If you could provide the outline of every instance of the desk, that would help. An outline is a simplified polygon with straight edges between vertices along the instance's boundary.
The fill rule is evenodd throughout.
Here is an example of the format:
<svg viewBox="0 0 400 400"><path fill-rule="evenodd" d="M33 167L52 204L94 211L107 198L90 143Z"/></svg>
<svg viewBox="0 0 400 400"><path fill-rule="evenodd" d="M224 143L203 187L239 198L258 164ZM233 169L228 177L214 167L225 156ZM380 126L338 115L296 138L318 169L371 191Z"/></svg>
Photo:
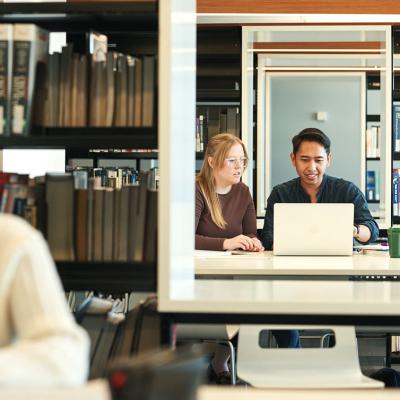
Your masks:
<svg viewBox="0 0 400 400"><path fill-rule="evenodd" d="M25 399L34 400L111 400L111 394L108 387L108 383L104 380L93 380L95 381L90 381L85 385L69 388L27 388L23 387L19 388L0 388L0 399L15 400L27 400Z"/></svg>
<svg viewBox="0 0 400 400"><path fill-rule="evenodd" d="M369 251L365 254L358 254L351 256L323 257L317 256L273 256L271 252L255 253L232 255L221 253L202 251L195 251L195 270L196 278L207 279L226 279L243 278L262 279L293 278L297 279L302 276L308 279L329 278L346 279L354 277L376 280L383 279L400 280L400 259L390 258L388 252L376 251Z"/></svg>
<svg viewBox="0 0 400 400"><path fill-rule="evenodd" d="M345 390L341 389L325 390L317 390L313 389L307 390L302 389L290 390L272 390L245 388L235 387L237 388L223 387L203 386L199 388L197 400L266 400L264 399L272 400L326 400L398 400L400 396L400 389L379 389L359 390L351 389Z"/></svg>
<svg viewBox="0 0 400 400"><path fill-rule="evenodd" d="M178 322L259 323L323 324L396 326L400 325L400 285L396 282L384 282L321 281L246 280L203 280L177 282L171 285L170 299L159 302L159 310Z"/></svg>

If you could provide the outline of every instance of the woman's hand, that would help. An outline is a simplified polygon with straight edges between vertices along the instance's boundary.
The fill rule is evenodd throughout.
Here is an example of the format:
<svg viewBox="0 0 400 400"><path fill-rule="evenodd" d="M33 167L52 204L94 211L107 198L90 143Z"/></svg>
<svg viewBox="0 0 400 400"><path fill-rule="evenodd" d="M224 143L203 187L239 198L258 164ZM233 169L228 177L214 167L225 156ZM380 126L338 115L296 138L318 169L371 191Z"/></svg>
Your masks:
<svg viewBox="0 0 400 400"><path fill-rule="evenodd" d="M247 251L263 251L264 249L260 241L256 238L251 238L247 236L240 234L242 235L239 235L229 239L225 239L224 243L223 244L223 249L226 250L230 250L241 249Z"/></svg>
<svg viewBox="0 0 400 400"><path fill-rule="evenodd" d="M260 252L265 250L261 242L258 238L254 237L250 239L253 241L254 249L251 251Z"/></svg>

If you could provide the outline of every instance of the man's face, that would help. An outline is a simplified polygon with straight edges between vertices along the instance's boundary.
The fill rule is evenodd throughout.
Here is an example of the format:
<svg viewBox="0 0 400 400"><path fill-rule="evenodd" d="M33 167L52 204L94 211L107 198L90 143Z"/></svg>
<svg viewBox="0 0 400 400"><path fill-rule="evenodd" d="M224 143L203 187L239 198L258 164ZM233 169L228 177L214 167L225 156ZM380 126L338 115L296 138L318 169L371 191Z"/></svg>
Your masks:
<svg viewBox="0 0 400 400"><path fill-rule="evenodd" d="M290 155L292 163L300 177L302 186L314 189L318 189L321 184L326 169L329 165L331 160L331 155L326 153L326 151L320 143L312 141L303 141L300 146L296 154L292 153Z"/></svg>

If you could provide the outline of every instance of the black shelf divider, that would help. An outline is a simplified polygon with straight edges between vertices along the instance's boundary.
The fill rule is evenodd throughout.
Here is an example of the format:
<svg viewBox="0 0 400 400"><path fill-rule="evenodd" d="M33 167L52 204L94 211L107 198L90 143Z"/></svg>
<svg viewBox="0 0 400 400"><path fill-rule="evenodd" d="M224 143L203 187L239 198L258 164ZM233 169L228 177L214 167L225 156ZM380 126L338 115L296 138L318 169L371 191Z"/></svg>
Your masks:
<svg viewBox="0 0 400 400"><path fill-rule="evenodd" d="M88 151L88 157L92 158L94 157L102 159L158 159L160 153L156 152L139 152L135 151L131 152L127 151L121 152L92 151Z"/></svg>
<svg viewBox="0 0 400 400"><path fill-rule="evenodd" d="M74 262L58 261L56 264L57 270L63 285L65 291L74 290L79 290L83 291L87 290L120 293L133 291L146 292L155 292L157 289L156 279L157 275L157 267L156 263L137 262L135 263L108 262Z"/></svg>
<svg viewBox="0 0 400 400"><path fill-rule="evenodd" d="M114 14L122 12L143 13L156 13L158 1L157 0L137 1L124 1L119 0L115 1L70 1L63 3L31 3L28 2L24 3L2 3L0 10L0 15L4 15L15 16L22 13L25 19L32 13L36 19L41 13L47 18L51 17L51 14L60 14L93 13L97 14L108 13Z"/></svg>
<svg viewBox="0 0 400 400"><path fill-rule="evenodd" d="M380 202L380 200L367 200L367 203L370 204L379 204Z"/></svg>
<svg viewBox="0 0 400 400"><path fill-rule="evenodd" d="M380 161L380 157L367 157L366 160L369 161Z"/></svg>
<svg viewBox="0 0 400 400"><path fill-rule="evenodd" d="M366 122L380 122L380 115L378 114L375 115L371 114L367 114L366 117Z"/></svg>
<svg viewBox="0 0 400 400"><path fill-rule="evenodd" d="M27 136L18 136L14 135L10 136L0 137L0 148L84 148L91 149L96 148L100 149L117 148L152 149L157 148L157 128L115 127L86 127L82 128L76 127L65 127L61 128L34 128L31 135Z"/></svg>

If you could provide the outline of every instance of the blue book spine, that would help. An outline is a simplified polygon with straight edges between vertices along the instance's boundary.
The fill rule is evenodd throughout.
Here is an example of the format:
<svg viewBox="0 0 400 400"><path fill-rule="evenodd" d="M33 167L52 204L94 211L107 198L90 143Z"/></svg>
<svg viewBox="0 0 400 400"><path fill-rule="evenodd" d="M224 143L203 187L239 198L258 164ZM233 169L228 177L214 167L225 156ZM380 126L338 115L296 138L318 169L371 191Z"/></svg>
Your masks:
<svg viewBox="0 0 400 400"><path fill-rule="evenodd" d="M399 213L398 192L398 183L399 173L398 169L393 169L393 215L398 217Z"/></svg>
<svg viewBox="0 0 400 400"><path fill-rule="evenodd" d="M394 147L394 151L396 152L400 152L400 104L396 103L393 106L393 129Z"/></svg>
<svg viewBox="0 0 400 400"><path fill-rule="evenodd" d="M366 192L367 196L366 196L368 201L372 201L375 200L376 188L376 175L375 171L367 171L366 184Z"/></svg>

